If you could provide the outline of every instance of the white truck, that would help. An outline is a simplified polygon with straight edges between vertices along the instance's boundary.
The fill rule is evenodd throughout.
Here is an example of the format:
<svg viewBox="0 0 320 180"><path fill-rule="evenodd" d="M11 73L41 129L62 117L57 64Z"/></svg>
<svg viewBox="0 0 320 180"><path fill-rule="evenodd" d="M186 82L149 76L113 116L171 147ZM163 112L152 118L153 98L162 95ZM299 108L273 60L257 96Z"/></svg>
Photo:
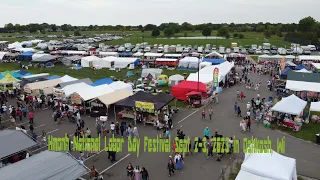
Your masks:
<svg viewBox="0 0 320 180"><path fill-rule="evenodd" d="M284 48L278 48L278 50L277 50L279 55L286 55L287 54L287 50Z"/></svg>
<svg viewBox="0 0 320 180"><path fill-rule="evenodd" d="M182 53L184 48L185 47L180 46L182 45L178 46L177 44L176 49L177 54L178 53Z"/></svg>
<svg viewBox="0 0 320 180"><path fill-rule="evenodd" d="M271 48L271 47L270 43L263 43L263 45L262 49L265 50L270 50Z"/></svg>
<svg viewBox="0 0 320 180"><path fill-rule="evenodd" d="M200 45L197 49L198 54L199 53L203 53L203 47L201 46Z"/></svg>
<svg viewBox="0 0 320 180"><path fill-rule="evenodd" d="M252 44L251 48L253 49L251 50L255 50L259 47L255 44Z"/></svg>
<svg viewBox="0 0 320 180"><path fill-rule="evenodd" d="M233 47L233 52L235 53L239 53L240 52L240 48L238 47Z"/></svg>
<svg viewBox="0 0 320 180"><path fill-rule="evenodd" d="M225 47L220 46L219 49L219 53L221 54L225 54Z"/></svg>

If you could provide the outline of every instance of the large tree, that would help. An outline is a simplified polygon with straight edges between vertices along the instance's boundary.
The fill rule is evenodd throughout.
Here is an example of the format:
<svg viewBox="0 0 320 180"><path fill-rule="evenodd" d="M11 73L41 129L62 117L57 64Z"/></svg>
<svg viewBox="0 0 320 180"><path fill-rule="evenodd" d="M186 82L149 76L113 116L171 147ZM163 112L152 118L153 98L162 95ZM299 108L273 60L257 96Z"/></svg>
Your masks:
<svg viewBox="0 0 320 180"><path fill-rule="evenodd" d="M151 34L152 37L158 37L160 34L160 30L158 29L154 29Z"/></svg>
<svg viewBox="0 0 320 180"><path fill-rule="evenodd" d="M316 24L317 23L315 19L309 16L310 17L306 17L300 20L298 26L299 31L304 32L311 32Z"/></svg>
<svg viewBox="0 0 320 180"><path fill-rule="evenodd" d="M209 35L210 37L212 33L212 28L208 26L209 27L205 27L202 31L202 35L206 37L206 39Z"/></svg>
<svg viewBox="0 0 320 180"><path fill-rule="evenodd" d="M168 37L170 37L174 35L174 29L170 28L166 28L164 31L164 35Z"/></svg>

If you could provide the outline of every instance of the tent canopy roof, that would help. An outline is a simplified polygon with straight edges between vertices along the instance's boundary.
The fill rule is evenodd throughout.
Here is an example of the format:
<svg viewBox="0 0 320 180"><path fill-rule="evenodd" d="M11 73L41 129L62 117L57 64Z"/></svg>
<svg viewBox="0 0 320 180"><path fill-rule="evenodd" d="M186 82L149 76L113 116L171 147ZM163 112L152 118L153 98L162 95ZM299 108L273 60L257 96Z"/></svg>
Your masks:
<svg viewBox="0 0 320 180"><path fill-rule="evenodd" d="M72 84L82 83L82 82L89 85L93 83L92 82L89 78L84 78L86 79L83 79L72 81L59 83L56 87L64 88L65 87Z"/></svg>
<svg viewBox="0 0 320 180"><path fill-rule="evenodd" d="M56 179L65 180L75 179L79 178L87 173L87 168L75 159L68 153L62 152L44 151L21 161L15 163L9 166L6 166L0 169L0 180L42 180L44 179L49 180L58 180Z"/></svg>
<svg viewBox="0 0 320 180"><path fill-rule="evenodd" d="M27 135L23 132L19 130L3 130L1 131L0 132L0 144L2 144L0 147L0 159L1 159L10 155L16 153L34 146L38 144L34 141ZM1 172L0 175L0 179L2 179L1 176Z"/></svg>
<svg viewBox="0 0 320 180"><path fill-rule="evenodd" d="M91 86L97 86L105 84L109 84L114 83L112 82L114 81L109 78L106 78L98 80L91 84Z"/></svg>
<svg viewBox="0 0 320 180"><path fill-rule="evenodd" d="M135 107L135 103L136 101L149 102L154 103L155 110L159 110L160 109L172 101L174 98L170 95L164 93L160 93L156 95L155 95L141 91L139 91L133 95L116 103L115 105L117 106L128 107Z"/></svg>
<svg viewBox="0 0 320 180"><path fill-rule="evenodd" d="M307 104L307 102L299 98L293 94L288 97L285 97L280 100L282 101L277 102L271 109L271 110L280 112L295 115L300 115L306 106Z"/></svg>

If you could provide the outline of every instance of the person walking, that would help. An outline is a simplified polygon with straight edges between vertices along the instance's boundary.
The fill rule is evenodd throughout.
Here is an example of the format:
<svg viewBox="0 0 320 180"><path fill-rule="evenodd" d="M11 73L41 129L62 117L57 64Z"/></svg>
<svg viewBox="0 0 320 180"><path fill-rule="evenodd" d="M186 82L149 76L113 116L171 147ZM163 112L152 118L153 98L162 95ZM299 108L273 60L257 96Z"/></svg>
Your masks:
<svg viewBox="0 0 320 180"><path fill-rule="evenodd" d="M174 164L172 160L173 159L169 159L169 161L167 167L167 168L169 172L169 177L173 176L171 175L175 173L175 171L174 173L175 168Z"/></svg>
<svg viewBox="0 0 320 180"><path fill-rule="evenodd" d="M212 118L213 110L210 106L209 110L208 115L209 113L209 119L211 122Z"/></svg>

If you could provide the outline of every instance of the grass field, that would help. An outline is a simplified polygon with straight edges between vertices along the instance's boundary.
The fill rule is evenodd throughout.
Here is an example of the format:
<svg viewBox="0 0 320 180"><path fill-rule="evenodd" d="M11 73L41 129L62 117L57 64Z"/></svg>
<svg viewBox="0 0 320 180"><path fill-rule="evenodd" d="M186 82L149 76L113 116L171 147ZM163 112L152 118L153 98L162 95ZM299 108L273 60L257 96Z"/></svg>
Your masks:
<svg viewBox="0 0 320 180"><path fill-rule="evenodd" d="M208 44L220 46L221 45L226 47L230 47L232 42L235 42L242 46L254 44L262 45L262 43L267 42L272 43L270 44L280 47L290 46L290 42L283 41L283 39L277 36L273 36L269 39L265 39L263 33L249 32L237 32L244 35L245 39L226 39L222 40L208 39L157 39L158 38L165 38L163 32L161 32L160 36L156 38L151 37L151 32L149 31L144 32L136 31L127 31L129 32L122 31L116 32L112 31L85 31L80 34L89 36L90 35L106 33L127 34L132 34L132 37L126 37L125 39L106 42L104 44L114 45L118 45L126 43L131 43L135 44L144 42L148 42L150 44L160 44L167 45L165 44L172 45L176 44L189 45L203 45ZM22 36L37 35L41 35L36 33L30 34L31 33L19 34L20 33L12 34L8 34L2 33L0 35L0 42L5 40L11 42L29 40L26 38L15 38L15 36ZM190 32L187 32L187 37L202 36L201 31ZM48 33L45 35L59 35L67 33L68 34L73 34L73 32L57 32L53 33ZM183 33L178 33L173 37L184 37L186 33L182 32ZM56 39L58 38L40 38L44 40ZM214 36L218 33L215 31L213 31L212 36ZM13 37L1 37L2 36L9 36L9 35ZM232 36L232 32L230 35Z"/></svg>

